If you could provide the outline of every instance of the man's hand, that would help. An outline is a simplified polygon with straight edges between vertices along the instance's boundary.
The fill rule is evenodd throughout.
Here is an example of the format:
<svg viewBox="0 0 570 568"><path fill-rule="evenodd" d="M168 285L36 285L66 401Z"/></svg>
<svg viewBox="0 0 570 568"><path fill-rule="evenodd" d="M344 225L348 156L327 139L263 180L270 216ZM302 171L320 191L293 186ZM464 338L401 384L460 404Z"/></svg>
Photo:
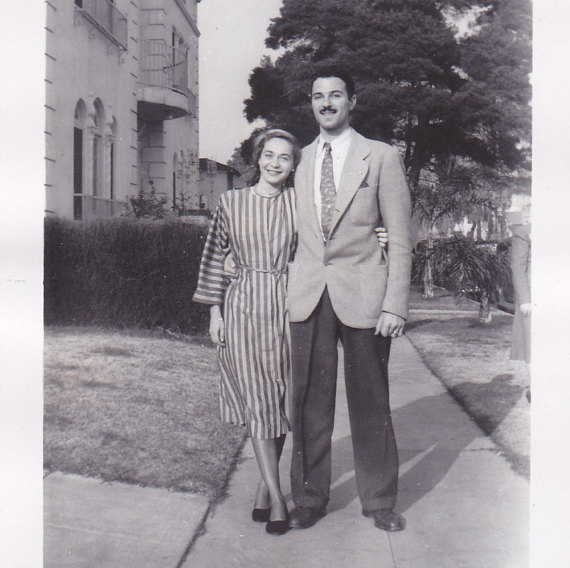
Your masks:
<svg viewBox="0 0 570 568"><path fill-rule="evenodd" d="M382 312L375 329L375 335L381 334L384 337L388 337L395 338L403 335L403 331L405 319L397 315L386 312Z"/></svg>
<svg viewBox="0 0 570 568"><path fill-rule="evenodd" d="M521 314L525 317L530 317L531 315L531 303L522 303L524 304L520 304L520 310Z"/></svg>
<svg viewBox="0 0 570 568"><path fill-rule="evenodd" d="M384 227L378 227L374 229L374 230L376 234L378 241L379 246L383 249L385 249L387 244L388 244L388 233L386 228Z"/></svg>
<svg viewBox="0 0 570 568"><path fill-rule="evenodd" d="M221 315L221 311L219 306L212 306L210 310L210 320L209 331L210 337L214 344L221 346L225 346L225 323Z"/></svg>

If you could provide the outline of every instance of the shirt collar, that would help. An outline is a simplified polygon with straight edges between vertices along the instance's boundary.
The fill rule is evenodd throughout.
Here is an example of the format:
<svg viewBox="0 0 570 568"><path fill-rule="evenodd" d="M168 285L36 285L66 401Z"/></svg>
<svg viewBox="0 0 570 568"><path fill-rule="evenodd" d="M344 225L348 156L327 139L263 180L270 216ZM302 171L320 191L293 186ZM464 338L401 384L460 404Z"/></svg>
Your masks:
<svg viewBox="0 0 570 568"><path fill-rule="evenodd" d="M330 142L331 146L331 151L336 152L341 150L349 145L351 140L352 134L353 129L350 127L337 137ZM321 153L323 150L325 141L320 134L318 140L317 153Z"/></svg>

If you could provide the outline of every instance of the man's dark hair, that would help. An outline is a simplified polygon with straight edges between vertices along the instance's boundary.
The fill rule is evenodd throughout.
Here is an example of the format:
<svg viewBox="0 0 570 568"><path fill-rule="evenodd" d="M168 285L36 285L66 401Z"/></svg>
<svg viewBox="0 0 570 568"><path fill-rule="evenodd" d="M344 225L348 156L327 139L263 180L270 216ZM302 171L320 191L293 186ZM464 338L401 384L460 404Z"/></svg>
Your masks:
<svg viewBox="0 0 570 568"><path fill-rule="evenodd" d="M315 81L320 78L326 78L335 77L341 79L345 84L349 99L353 97L355 93L355 84L351 75L344 68L333 66L327 67L317 67L312 75L311 84L311 90L312 92L312 87Z"/></svg>

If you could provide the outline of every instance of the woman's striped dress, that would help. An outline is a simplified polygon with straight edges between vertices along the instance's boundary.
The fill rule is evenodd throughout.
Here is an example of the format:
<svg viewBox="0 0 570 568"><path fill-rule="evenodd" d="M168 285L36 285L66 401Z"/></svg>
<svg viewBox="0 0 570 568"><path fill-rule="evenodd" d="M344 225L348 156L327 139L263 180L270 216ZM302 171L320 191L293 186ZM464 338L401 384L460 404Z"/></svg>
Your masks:
<svg viewBox="0 0 570 568"><path fill-rule="evenodd" d="M263 197L252 188L229 191L222 196L207 237L201 263L197 289L193 297L195 301L208 304L222 304L226 330L224 347L218 347L218 358L221 372L220 393L220 410L222 421L246 425L251 437L262 439L279 437L289 431L287 391L290 384L290 347L289 324L286 309L287 263L292 259L296 245L293 190L287 187L275 197ZM230 250L238 266L238 276L229 279L224 276L223 267L225 258Z"/></svg>

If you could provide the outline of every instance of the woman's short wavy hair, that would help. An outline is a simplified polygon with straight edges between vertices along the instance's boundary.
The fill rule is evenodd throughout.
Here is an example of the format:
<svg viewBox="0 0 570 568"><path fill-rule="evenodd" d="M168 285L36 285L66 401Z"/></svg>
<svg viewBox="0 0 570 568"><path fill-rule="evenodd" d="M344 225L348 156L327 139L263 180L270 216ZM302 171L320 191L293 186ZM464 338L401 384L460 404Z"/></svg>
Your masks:
<svg viewBox="0 0 570 568"><path fill-rule="evenodd" d="M252 181L252 184L258 183L260 177L259 160L262 152L267 142L272 139L277 138L283 139L287 141L291 144L293 153L293 170L285 183L287 185L293 185L294 171L298 165L301 159L301 147L296 137L286 130L272 128L263 131L256 137L253 143L252 154L252 161L255 168L255 174Z"/></svg>

